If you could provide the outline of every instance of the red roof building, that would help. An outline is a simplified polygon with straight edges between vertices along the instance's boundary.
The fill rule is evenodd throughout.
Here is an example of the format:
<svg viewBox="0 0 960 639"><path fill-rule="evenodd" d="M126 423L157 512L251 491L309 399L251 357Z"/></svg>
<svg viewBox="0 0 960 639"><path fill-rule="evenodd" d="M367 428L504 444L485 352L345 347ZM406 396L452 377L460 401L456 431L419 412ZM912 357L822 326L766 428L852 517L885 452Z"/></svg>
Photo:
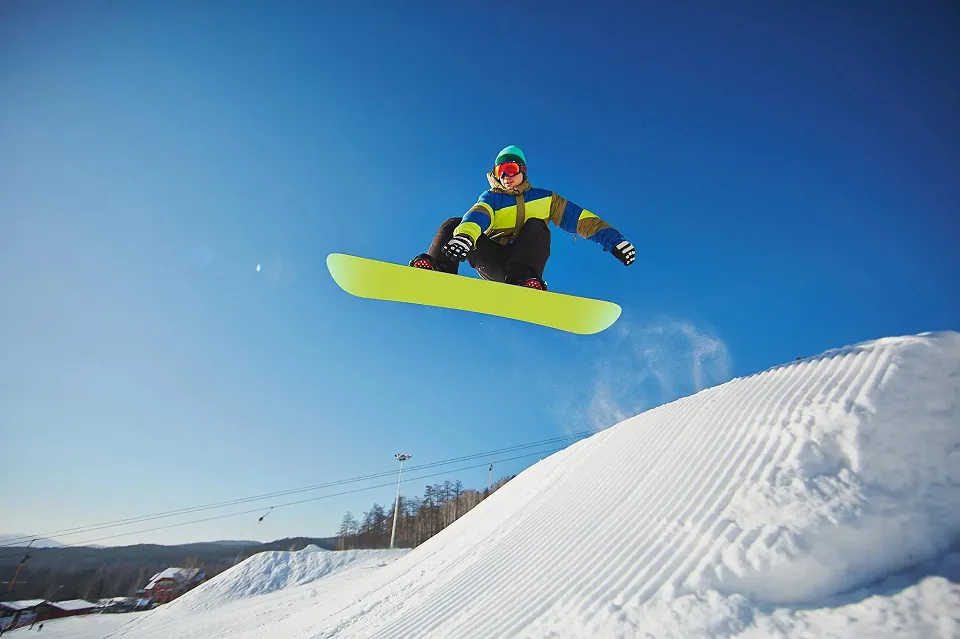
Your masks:
<svg viewBox="0 0 960 639"><path fill-rule="evenodd" d="M37 621L89 614L96 608L96 604L80 599L55 602L50 602L46 601L39 605L37 609Z"/></svg>
<svg viewBox="0 0 960 639"><path fill-rule="evenodd" d="M143 598L149 598L158 604L166 603L178 597L204 581L206 577L205 573L196 568L187 568L171 567L153 576L143 591Z"/></svg>
<svg viewBox="0 0 960 639"><path fill-rule="evenodd" d="M37 620L39 608L46 602L42 599L36 599L32 600L28 600L0 602L0 629L5 631L31 624Z"/></svg>

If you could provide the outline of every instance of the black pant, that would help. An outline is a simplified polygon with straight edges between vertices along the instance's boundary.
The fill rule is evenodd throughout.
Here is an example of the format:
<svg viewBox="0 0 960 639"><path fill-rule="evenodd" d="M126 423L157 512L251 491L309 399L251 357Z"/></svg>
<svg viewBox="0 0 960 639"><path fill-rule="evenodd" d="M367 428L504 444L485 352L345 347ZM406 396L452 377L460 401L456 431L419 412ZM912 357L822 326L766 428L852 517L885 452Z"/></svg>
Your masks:
<svg viewBox="0 0 960 639"><path fill-rule="evenodd" d="M544 220L534 218L526 221L510 243L502 245L486 236L481 234L468 258L470 265L475 268L483 279L501 282L516 282L535 276L542 279L546 263L550 255L550 231ZM435 260L440 271L457 274L459 264L446 259L441 249L453 236L454 229L461 223L462 218L449 218L439 228L427 253Z"/></svg>

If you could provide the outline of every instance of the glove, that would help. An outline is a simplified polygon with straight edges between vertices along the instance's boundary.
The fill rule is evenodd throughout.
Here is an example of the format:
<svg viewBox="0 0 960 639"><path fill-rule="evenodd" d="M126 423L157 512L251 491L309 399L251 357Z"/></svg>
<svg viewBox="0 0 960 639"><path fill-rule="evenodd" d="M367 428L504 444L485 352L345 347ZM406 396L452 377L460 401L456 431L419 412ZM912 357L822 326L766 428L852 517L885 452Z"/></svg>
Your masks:
<svg viewBox="0 0 960 639"><path fill-rule="evenodd" d="M463 234L458 234L450 240L442 247L442 251L447 258L454 262L463 262L466 258L468 253L472 250L474 243L471 237Z"/></svg>
<svg viewBox="0 0 960 639"><path fill-rule="evenodd" d="M611 250L612 254L626 266L628 266L634 262L636 255L636 249L628 240L622 240Z"/></svg>

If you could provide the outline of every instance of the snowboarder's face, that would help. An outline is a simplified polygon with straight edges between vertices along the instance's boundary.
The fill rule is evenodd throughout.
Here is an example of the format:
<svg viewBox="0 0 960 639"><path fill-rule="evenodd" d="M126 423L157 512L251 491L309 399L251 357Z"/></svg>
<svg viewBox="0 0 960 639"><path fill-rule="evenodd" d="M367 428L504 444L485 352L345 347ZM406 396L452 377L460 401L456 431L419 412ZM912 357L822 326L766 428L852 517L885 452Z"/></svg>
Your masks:
<svg viewBox="0 0 960 639"><path fill-rule="evenodd" d="M511 189L515 188L520 185L523 181L523 173L519 173L510 176L504 175L499 179L505 188Z"/></svg>

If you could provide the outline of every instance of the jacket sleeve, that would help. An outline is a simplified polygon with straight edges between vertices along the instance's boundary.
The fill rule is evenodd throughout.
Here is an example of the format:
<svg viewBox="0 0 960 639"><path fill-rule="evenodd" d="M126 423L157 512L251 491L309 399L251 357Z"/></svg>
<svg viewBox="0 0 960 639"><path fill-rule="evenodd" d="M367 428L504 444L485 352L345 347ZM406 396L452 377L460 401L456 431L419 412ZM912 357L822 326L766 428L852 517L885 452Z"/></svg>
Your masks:
<svg viewBox="0 0 960 639"><path fill-rule="evenodd" d="M462 234L469 235L475 244L480 236L490 227L494 212L493 200L494 194L491 190L486 190L479 198L477 202L465 213L461 222L454 230L454 235Z"/></svg>
<svg viewBox="0 0 960 639"><path fill-rule="evenodd" d="M621 233L594 213L577 205L554 193L552 197L550 218L553 223L567 232L572 233L601 245L608 252L624 239Z"/></svg>

